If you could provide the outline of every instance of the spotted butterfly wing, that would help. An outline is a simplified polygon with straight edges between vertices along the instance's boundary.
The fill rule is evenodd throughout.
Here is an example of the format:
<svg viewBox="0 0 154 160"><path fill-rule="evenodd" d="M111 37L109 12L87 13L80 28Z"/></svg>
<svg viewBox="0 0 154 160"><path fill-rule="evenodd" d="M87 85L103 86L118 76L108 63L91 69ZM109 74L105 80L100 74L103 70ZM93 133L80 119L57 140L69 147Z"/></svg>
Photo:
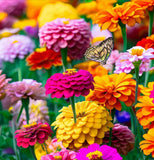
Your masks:
<svg viewBox="0 0 154 160"><path fill-rule="evenodd" d="M105 65L108 58L109 58L110 54L113 49L113 39L114 38L110 37L109 38L103 41L99 44L96 46L91 47L87 49L85 53L85 57L87 60L91 60L99 62L104 65Z"/></svg>

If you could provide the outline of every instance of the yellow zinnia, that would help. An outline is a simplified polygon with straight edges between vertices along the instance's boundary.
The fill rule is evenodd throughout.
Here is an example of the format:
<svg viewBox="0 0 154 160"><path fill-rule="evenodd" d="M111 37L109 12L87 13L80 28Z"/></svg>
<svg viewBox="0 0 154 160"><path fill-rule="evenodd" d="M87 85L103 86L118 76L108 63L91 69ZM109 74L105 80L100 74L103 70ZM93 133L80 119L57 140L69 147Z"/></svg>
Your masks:
<svg viewBox="0 0 154 160"><path fill-rule="evenodd" d="M95 143L102 144L102 140L104 137L105 132L110 130L109 129L114 126L111 122L112 119L107 110L103 107L94 102L84 101L83 102L79 102L75 104L76 114L77 120L75 124L74 122L72 109L70 104L68 107L63 107L60 111L61 113L57 116L56 121L52 123L52 126L56 126L54 127L57 128L56 135L58 141L62 141L64 147L72 149L78 149L84 147L86 147L91 144Z"/></svg>
<svg viewBox="0 0 154 160"><path fill-rule="evenodd" d="M58 3L51 3L46 5L42 8L38 17L39 26L42 27L45 23L49 22L58 18L62 18L77 19L79 18L79 16L76 9L72 6L72 5L60 2L56 2Z"/></svg>

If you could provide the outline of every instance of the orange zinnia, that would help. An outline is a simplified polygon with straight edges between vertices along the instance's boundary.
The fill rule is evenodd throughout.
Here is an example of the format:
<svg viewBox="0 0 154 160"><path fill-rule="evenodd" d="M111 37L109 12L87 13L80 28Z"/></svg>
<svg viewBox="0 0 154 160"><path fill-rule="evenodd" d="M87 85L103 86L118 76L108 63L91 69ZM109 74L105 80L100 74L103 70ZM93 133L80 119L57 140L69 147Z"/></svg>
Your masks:
<svg viewBox="0 0 154 160"><path fill-rule="evenodd" d="M95 23L99 24L102 29L107 29L112 32L117 31L119 27L119 23L120 21L124 24L126 24L132 27L133 25L134 27L135 23L139 23L141 22L141 18L144 18L144 13L143 8L139 5L133 2L126 2L121 5L116 5L115 7L111 8L104 9L99 11L94 18L94 23Z"/></svg>
<svg viewBox="0 0 154 160"><path fill-rule="evenodd" d="M48 50L45 48L39 48L37 49L27 57L26 61L29 66L31 66L30 70L43 69L41 68L49 69L53 66L60 66L62 65L60 52L55 52L52 50Z"/></svg>
<svg viewBox="0 0 154 160"><path fill-rule="evenodd" d="M137 118L138 119L140 124L142 125L144 129L146 129L152 126L151 125L151 124L154 120L154 103L151 101L154 99L150 98L148 97L150 96L140 96L138 99L138 101L141 103L137 103L135 106L136 108L138 107L141 109L137 110L136 114Z"/></svg>
<svg viewBox="0 0 154 160"><path fill-rule="evenodd" d="M154 82L149 82L148 85L148 87L145 87L141 85L141 93L146 96L150 96L152 89L153 91Z"/></svg>
<svg viewBox="0 0 154 160"><path fill-rule="evenodd" d="M92 75L93 77L97 76L100 76L107 75L108 72L106 68L105 70L105 68L101 66L99 62L91 61L86 61L75 65L74 68L81 69L89 71Z"/></svg>
<svg viewBox="0 0 154 160"><path fill-rule="evenodd" d="M136 81L132 79L132 75L131 74L121 73L119 74L105 75L101 77L96 76L94 79L95 83L94 84L94 90L91 90L89 94L86 98L86 100L93 101L97 101L105 106L109 109L111 110L114 108L120 111L121 109L121 105L120 101L124 102L126 106L130 106L134 103L135 99L135 89Z"/></svg>
<svg viewBox="0 0 154 160"><path fill-rule="evenodd" d="M150 11L152 11L154 8L154 0L131 0L134 2L140 5L142 8L147 9Z"/></svg>
<svg viewBox="0 0 154 160"><path fill-rule="evenodd" d="M154 128L151 128L148 132L148 133L143 135L143 137L146 139L140 142L140 147L142 151L143 149L143 153L146 155L150 155L148 154L152 153L152 157L154 158Z"/></svg>

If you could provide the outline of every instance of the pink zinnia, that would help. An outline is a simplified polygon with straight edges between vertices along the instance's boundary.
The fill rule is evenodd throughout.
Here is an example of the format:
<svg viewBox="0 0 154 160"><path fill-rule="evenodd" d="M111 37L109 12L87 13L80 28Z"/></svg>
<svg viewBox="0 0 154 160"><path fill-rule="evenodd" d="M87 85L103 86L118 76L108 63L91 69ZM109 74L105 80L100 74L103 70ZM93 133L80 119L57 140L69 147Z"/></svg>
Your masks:
<svg viewBox="0 0 154 160"><path fill-rule="evenodd" d="M44 156L41 157L41 160L75 160L76 156L76 152L68 150L69 149L62 149L61 151L57 152L53 152Z"/></svg>
<svg viewBox="0 0 154 160"><path fill-rule="evenodd" d="M54 97L59 98L63 97L68 98L74 96L74 95L78 97L79 95L85 96L89 94L90 89L94 89L93 81L93 77L92 76L88 71L82 70L77 71L77 72L73 69L68 69L67 71L62 74L63 73L57 73L50 77L47 81L45 87L46 91L46 95L49 94L51 94L51 97L54 98Z"/></svg>
<svg viewBox="0 0 154 160"><path fill-rule="evenodd" d="M102 159L103 160L122 160L122 158L119 154L116 149L111 147L107 145L105 145L99 146L99 145L95 143L89 146L87 147L89 148L82 148L79 150L79 154L78 152L76 158L78 160L98 160L96 159L100 160Z"/></svg>
<svg viewBox="0 0 154 160"><path fill-rule="evenodd" d="M154 98L154 90L154 86L153 85L153 90L151 91L150 98ZM154 99L153 100L152 102L154 103Z"/></svg>
<svg viewBox="0 0 154 160"><path fill-rule="evenodd" d="M8 85L7 87L6 94L7 92L7 97L11 99L11 103L13 104L22 99L22 98L25 99L29 97L35 100L41 99L45 99L46 98L45 94L45 90L42 86L41 88L42 83L38 83L38 82L32 79L24 79L21 81L14 82Z"/></svg>
<svg viewBox="0 0 154 160"><path fill-rule="evenodd" d="M53 49L55 52L59 52L61 48L68 48L68 56L72 59L79 59L83 57L83 55L88 47L89 47L91 35L90 29L90 25L82 19L70 20L71 19L59 18L55 20L47 23L39 30L39 34L40 42L41 46L47 45L45 46L49 49Z"/></svg>
<svg viewBox="0 0 154 160"><path fill-rule="evenodd" d="M117 149L120 154L128 155L126 154L134 148L135 139L134 135L131 131L127 126L124 126L119 124L115 124L113 128L112 129L112 137L111 146ZM103 143L104 143L108 144L109 142L109 132L106 132L104 139L103 138Z"/></svg>
<svg viewBox="0 0 154 160"><path fill-rule="evenodd" d="M41 144L45 142L48 138L48 136L51 136L52 131L49 124L45 123L32 123L34 124L24 125L24 127L22 129L18 130L15 131L16 135L15 136L17 142L17 146L22 146L24 148L28 148L30 146L34 146L36 143L37 142Z"/></svg>

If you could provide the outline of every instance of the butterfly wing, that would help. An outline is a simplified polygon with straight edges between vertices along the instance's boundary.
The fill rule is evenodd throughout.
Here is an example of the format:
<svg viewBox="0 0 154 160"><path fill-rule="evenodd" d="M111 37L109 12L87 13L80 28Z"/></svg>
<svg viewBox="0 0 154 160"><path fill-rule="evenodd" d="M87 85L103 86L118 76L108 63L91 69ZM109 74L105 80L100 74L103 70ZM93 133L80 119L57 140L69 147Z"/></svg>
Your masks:
<svg viewBox="0 0 154 160"><path fill-rule="evenodd" d="M105 64L106 64L107 59L108 59L113 48L113 38L111 37L103 41L98 45L93 47L91 47L88 49L87 50L85 54L86 59L95 61L99 62L104 65Z"/></svg>

